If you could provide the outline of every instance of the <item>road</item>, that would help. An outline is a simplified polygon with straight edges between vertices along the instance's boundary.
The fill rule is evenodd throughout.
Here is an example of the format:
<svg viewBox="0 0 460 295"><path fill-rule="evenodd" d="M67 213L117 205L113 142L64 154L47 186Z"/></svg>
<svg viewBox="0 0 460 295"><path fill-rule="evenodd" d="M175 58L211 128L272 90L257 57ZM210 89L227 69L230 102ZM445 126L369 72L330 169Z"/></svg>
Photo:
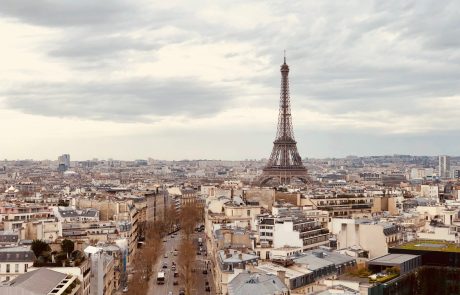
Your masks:
<svg viewBox="0 0 460 295"><path fill-rule="evenodd" d="M178 261L178 256L174 256L173 253L174 249L179 250L180 242L182 238L181 231L178 231L174 238L170 235L165 237L166 241L164 244L163 252L153 268L153 275L149 281L149 290L148 295L167 295L170 290L173 295L179 294L179 288L185 286L180 277L174 277L174 273L171 269L173 260L177 265L177 270L180 270L180 261ZM196 264L198 269L196 272L198 277L196 289L192 291L192 295L200 295L207 294L214 295L215 293L213 289L213 280L210 269L207 274L203 274L202 272L206 267L207 256L203 254L204 255L197 255ZM158 271L163 269L165 273L165 284L161 285L157 285L157 275ZM196 233L191 236L198 249L198 237L205 239L204 233ZM206 280L211 288L210 292L205 292L205 284ZM167 263L167 269L162 268L163 263ZM178 285L173 285L174 280L178 282ZM166 251L167 257L166 259L164 255Z"/></svg>

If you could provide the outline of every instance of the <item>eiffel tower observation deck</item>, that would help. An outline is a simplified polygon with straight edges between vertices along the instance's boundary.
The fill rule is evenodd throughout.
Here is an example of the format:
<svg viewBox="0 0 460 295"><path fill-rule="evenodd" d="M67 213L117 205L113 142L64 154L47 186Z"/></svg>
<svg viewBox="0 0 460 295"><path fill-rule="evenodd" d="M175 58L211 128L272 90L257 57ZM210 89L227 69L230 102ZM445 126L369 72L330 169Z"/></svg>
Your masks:
<svg viewBox="0 0 460 295"><path fill-rule="evenodd" d="M289 67L286 63L286 57L284 57L284 62L281 66L281 82L280 105L277 129L277 133L273 148L268 163L264 168L262 174L258 180L259 185L264 185L270 182L274 182L278 184L289 184L294 178L306 183L308 176L307 170L303 164L297 149L297 143L294 138L290 103L289 84Z"/></svg>

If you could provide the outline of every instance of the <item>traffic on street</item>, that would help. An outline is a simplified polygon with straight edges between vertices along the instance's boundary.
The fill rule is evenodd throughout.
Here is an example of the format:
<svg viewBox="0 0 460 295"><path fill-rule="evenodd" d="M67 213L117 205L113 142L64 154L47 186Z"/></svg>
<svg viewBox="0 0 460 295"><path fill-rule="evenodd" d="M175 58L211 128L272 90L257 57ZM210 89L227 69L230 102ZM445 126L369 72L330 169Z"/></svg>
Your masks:
<svg viewBox="0 0 460 295"><path fill-rule="evenodd" d="M185 286L180 272L181 270L179 258L179 253L182 236L181 231L177 232L164 237L162 242L164 243L163 252L159 257L153 269L153 274L149 281L149 295L185 295ZM189 236L196 248L196 258L193 269L196 281L190 295L201 295L206 294L215 295L213 288L214 285L209 263L207 250L204 243L205 235L201 230Z"/></svg>

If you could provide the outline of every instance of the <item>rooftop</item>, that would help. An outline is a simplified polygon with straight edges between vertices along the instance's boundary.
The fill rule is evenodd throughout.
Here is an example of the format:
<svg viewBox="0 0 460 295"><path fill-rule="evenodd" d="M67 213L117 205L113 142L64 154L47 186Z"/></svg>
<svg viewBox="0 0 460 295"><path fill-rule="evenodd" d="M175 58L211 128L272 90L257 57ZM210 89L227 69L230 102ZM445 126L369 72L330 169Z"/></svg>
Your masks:
<svg viewBox="0 0 460 295"><path fill-rule="evenodd" d="M240 273L230 282L228 286L228 290L230 295L244 295L249 294L256 295L258 294L263 295L268 294L272 294L277 291L282 291L287 292L288 290L282 281L275 275L260 273Z"/></svg>
<svg viewBox="0 0 460 295"><path fill-rule="evenodd" d="M429 251L448 252L460 252L460 246L452 242L439 240L417 240L409 242L408 242L404 244L400 245L394 248L404 249L415 250Z"/></svg>
<svg viewBox="0 0 460 295"><path fill-rule="evenodd" d="M391 265L390 266L403 263L407 261L409 261L417 257L419 255L401 254L388 254L383 256L382 256L369 261L369 265L370 264Z"/></svg>

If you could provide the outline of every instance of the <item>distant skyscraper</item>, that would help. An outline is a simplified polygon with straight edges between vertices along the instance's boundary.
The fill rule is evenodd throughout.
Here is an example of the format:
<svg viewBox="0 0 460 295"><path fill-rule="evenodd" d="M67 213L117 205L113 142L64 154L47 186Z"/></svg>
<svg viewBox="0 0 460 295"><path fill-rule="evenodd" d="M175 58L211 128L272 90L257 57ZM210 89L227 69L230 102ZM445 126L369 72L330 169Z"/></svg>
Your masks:
<svg viewBox="0 0 460 295"><path fill-rule="evenodd" d="M445 155L440 155L438 161L439 161L438 165L439 163L438 173L439 171L439 177L444 178L450 178L450 157Z"/></svg>
<svg viewBox="0 0 460 295"><path fill-rule="evenodd" d="M64 154L58 157L58 171L65 171L69 169L70 167L70 155L68 154Z"/></svg>

